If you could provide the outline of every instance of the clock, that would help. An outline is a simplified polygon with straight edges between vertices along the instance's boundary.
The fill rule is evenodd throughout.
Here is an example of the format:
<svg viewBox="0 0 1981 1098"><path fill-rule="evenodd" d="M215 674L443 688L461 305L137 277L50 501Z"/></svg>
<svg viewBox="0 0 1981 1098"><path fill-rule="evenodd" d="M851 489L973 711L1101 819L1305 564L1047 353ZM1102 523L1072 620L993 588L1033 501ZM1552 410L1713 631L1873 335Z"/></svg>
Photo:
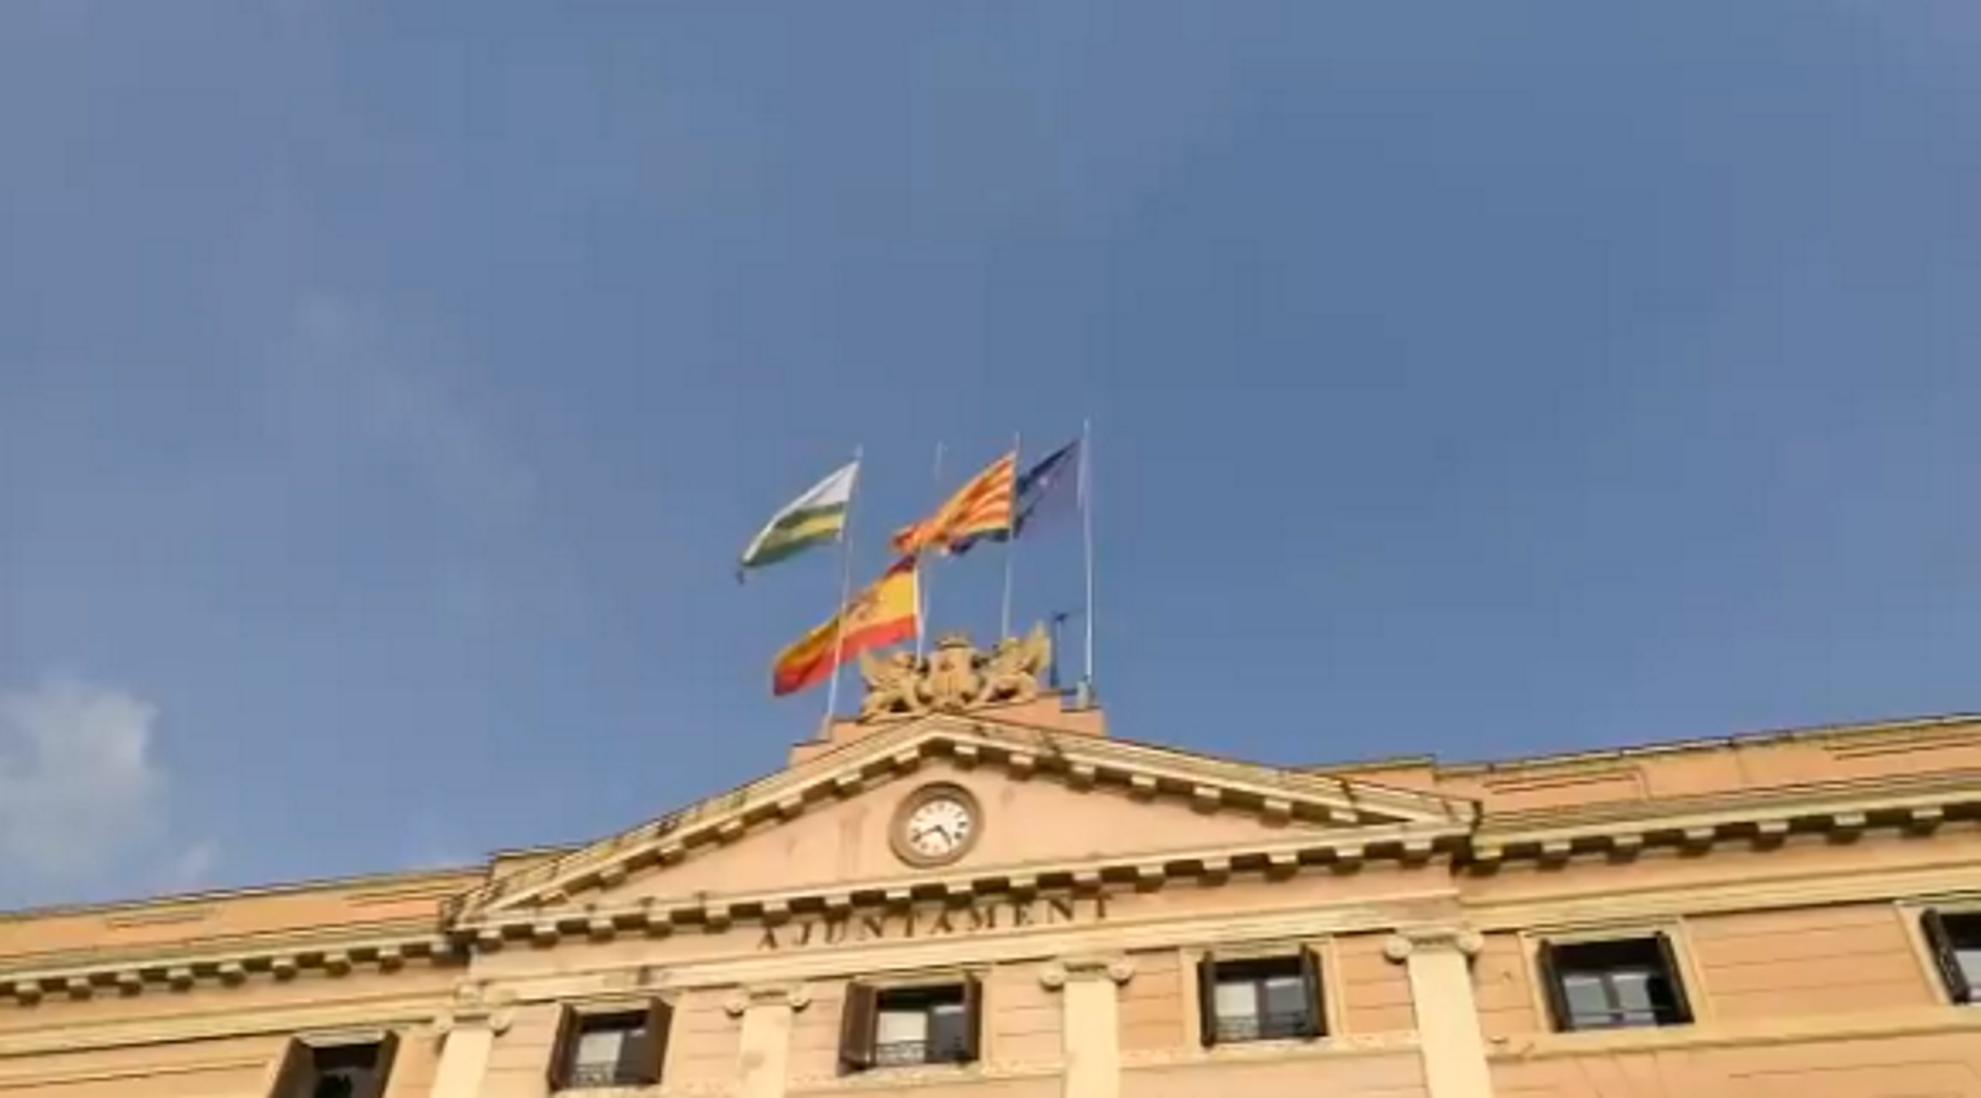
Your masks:
<svg viewBox="0 0 1981 1098"><path fill-rule="evenodd" d="M897 857L910 865L923 868L948 864L960 858L972 848L981 828L981 813L975 797L962 787L947 782L921 787L904 800L896 811L891 831L891 844Z"/></svg>

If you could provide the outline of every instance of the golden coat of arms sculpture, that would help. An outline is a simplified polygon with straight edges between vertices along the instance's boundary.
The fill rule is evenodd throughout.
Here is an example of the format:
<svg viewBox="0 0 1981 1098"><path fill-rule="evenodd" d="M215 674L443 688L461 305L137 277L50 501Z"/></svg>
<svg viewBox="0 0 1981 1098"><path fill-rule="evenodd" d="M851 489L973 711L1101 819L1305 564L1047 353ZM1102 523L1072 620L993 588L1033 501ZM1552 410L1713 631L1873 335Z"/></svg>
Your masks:
<svg viewBox="0 0 1981 1098"><path fill-rule="evenodd" d="M941 638L927 659L902 651L881 659L862 651L859 668L868 689L859 716L864 721L934 712L957 712L985 704L1030 701L1040 694L1040 681L1052 662L1052 641L1044 625L1037 625L1026 638L1005 638L989 651L978 650L966 636L954 633Z"/></svg>

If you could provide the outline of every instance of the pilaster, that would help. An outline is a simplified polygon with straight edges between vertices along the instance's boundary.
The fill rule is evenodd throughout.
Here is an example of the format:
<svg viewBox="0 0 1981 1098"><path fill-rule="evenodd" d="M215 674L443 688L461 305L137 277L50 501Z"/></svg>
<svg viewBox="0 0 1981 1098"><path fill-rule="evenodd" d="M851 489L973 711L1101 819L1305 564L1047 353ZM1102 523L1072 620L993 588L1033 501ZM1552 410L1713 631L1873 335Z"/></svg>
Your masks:
<svg viewBox="0 0 1981 1098"><path fill-rule="evenodd" d="M1469 965L1484 943L1478 932L1466 927L1442 926L1402 929L1387 940L1383 951L1389 960L1407 965L1429 1098L1492 1098L1492 1087Z"/></svg>
<svg viewBox="0 0 1981 1098"><path fill-rule="evenodd" d="M1120 1087L1120 1064L1118 988L1134 976L1133 963L1124 957L1069 957L1047 966L1038 977L1046 989L1063 991L1062 1021L1064 1073L1061 1093L1069 1098L1118 1098Z"/></svg>
<svg viewBox="0 0 1981 1098"><path fill-rule="evenodd" d="M435 1021L435 1030L444 1041L430 1098L478 1098L495 1039L510 1027L514 1016L513 997L478 984L467 984L457 989L455 1000Z"/></svg>
<svg viewBox="0 0 1981 1098"><path fill-rule="evenodd" d="M724 1008L733 1017L742 1018L735 1098L783 1098L788 1085L790 1040L794 1013L810 1004L810 990L801 984L753 985L740 989L725 1001Z"/></svg>

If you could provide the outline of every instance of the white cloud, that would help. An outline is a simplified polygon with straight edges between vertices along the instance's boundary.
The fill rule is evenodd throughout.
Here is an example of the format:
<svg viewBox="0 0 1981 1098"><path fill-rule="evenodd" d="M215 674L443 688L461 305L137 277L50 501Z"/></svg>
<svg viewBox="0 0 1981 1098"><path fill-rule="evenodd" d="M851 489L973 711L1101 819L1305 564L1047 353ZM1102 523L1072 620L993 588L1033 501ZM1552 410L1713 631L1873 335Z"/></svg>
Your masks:
<svg viewBox="0 0 1981 1098"><path fill-rule="evenodd" d="M87 878L155 840L162 827L168 776L151 756L158 709L125 691L55 676L26 691L0 691L0 870L57 878Z"/></svg>
<svg viewBox="0 0 1981 1098"><path fill-rule="evenodd" d="M316 292L300 300L296 316L297 363L306 374L329 381L342 399L350 402L368 427L405 456L415 471L446 504L493 532L511 531L527 523L532 509L535 486L531 470L507 455L459 398L443 389L433 369L417 367L399 344L408 338L402 333L386 334L378 318L335 296Z"/></svg>
<svg viewBox="0 0 1981 1098"><path fill-rule="evenodd" d="M342 296L315 291L301 296L295 304L290 365L304 398L299 407L320 437L339 454L359 448L363 439L401 464L410 479L427 493L456 536L441 550L433 594L439 607L477 632L491 632L506 624L563 616L571 612L574 592L545 553L536 520L538 486L534 471L507 446L491 418L471 402L472 388L448 383L446 343Z"/></svg>
<svg viewBox="0 0 1981 1098"><path fill-rule="evenodd" d="M210 839L203 839L189 845L168 861L160 876L158 891L169 893L178 893L196 890L207 884L218 857L218 844Z"/></svg>

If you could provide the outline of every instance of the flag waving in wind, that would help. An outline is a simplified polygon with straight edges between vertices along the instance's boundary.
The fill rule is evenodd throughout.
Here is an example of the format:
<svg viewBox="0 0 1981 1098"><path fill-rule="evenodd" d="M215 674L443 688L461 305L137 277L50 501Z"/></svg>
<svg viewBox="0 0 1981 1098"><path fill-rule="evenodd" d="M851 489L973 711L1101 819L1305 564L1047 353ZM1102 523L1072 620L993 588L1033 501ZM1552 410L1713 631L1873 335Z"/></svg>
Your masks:
<svg viewBox="0 0 1981 1098"><path fill-rule="evenodd" d="M855 460L832 473L776 513L743 551L739 564L739 580L743 571L779 562L812 547L837 542L842 535L859 470L859 461Z"/></svg>
<svg viewBox="0 0 1981 1098"><path fill-rule="evenodd" d="M844 660L861 652L913 638L918 633L918 594L916 584L916 558L907 556L893 565L874 583L854 596L840 613L814 628L779 654L773 666L772 687L774 697L791 694L826 681Z"/></svg>
<svg viewBox="0 0 1981 1098"><path fill-rule="evenodd" d="M960 556L981 541L987 540L1000 542L1024 535L1033 524L1079 503L1080 440L1074 439L1040 460L1017 478L1015 515L1008 531L995 531L962 539L953 545L951 552Z"/></svg>
<svg viewBox="0 0 1981 1098"><path fill-rule="evenodd" d="M933 549L949 552L958 544L973 538L1008 531L1013 521L1016 451L1001 457L967 483L925 520L899 530L893 537L893 546L899 552L914 554Z"/></svg>

